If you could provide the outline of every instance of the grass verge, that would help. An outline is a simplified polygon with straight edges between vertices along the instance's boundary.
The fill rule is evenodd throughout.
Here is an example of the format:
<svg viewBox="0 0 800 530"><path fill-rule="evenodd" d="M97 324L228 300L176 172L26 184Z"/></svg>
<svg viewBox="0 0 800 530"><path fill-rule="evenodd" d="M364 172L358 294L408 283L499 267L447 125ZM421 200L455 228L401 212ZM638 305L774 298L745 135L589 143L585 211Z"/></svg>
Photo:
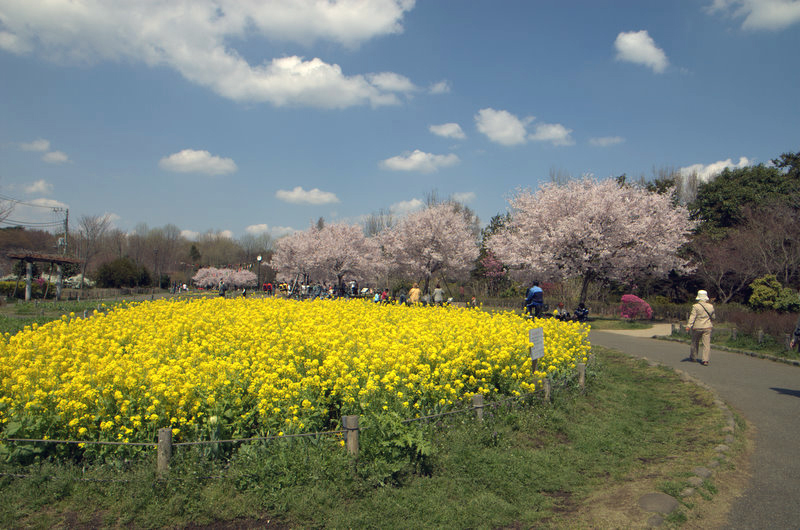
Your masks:
<svg viewBox="0 0 800 530"><path fill-rule="evenodd" d="M512 407L505 405L488 408L483 422L464 414L427 424L372 423L372 429L364 431L359 459L351 459L334 439L298 439L243 446L223 457L184 447L177 451L166 480L156 480L153 452L96 462L40 462L26 466L0 465L0 527L29 528L71 527L194 528L350 527L367 528L469 528L528 527L575 528L604 526L603 521L626 527L642 527L650 515L636 510L636 493L680 488L693 467L710 459L724 421L709 392L681 382L673 372L597 347L584 393L572 385L554 391L552 404L537 399ZM704 506L717 502L715 488L706 488L702 497L682 505L680 514L667 521L673 526L704 519Z"/></svg>
<svg viewBox="0 0 800 530"><path fill-rule="evenodd" d="M715 327L712 337L712 347L714 346L755 353L769 355L786 359L800 360L800 351L787 349L786 344L769 335L764 335L760 342L757 337L741 333L735 335L731 333L730 328L723 326ZM671 337L689 342L692 337L682 328L679 332L672 333Z"/></svg>

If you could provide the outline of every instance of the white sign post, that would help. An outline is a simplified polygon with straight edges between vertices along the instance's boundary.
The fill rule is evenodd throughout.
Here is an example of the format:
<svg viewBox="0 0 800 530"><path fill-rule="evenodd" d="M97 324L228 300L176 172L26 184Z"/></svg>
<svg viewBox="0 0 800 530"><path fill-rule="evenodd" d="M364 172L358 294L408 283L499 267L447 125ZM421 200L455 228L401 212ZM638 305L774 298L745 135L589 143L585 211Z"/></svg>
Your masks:
<svg viewBox="0 0 800 530"><path fill-rule="evenodd" d="M543 328L539 327L540 328L534 328L529 330L529 340L532 344L530 351L532 362L532 375L536 371L538 359L542 358L544 355L544 341Z"/></svg>

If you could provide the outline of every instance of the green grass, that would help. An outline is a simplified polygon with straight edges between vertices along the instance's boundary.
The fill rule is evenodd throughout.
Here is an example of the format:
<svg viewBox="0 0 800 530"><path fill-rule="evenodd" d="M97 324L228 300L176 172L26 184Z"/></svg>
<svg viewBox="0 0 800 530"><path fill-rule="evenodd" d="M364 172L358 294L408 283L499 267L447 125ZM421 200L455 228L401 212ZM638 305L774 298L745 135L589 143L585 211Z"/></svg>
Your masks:
<svg viewBox="0 0 800 530"><path fill-rule="evenodd" d="M78 316L83 316L84 312L90 314L97 309L109 309L129 303L133 299L129 297L125 299L106 300L58 301L34 301L28 302L18 301L0 305L0 333L6 333L15 334L26 326L35 323L40 325L58 319L63 315L73 313Z"/></svg>
<svg viewBox="0 0 800 530"><path fill-rule="evenodd" d="M593 318L589 323L593 329L600 330L626 330L647 329L653 326L653 321L640 321L615 318L605 318L599 317L597 318Z"/></svg>
<svg viewBox="0 0 800 530"><path fill-rule="evenodd" d="M573 386L555 389L551 405L537 398L512 406L487 407L484 421L478 421L469 413L451 416L426 424L364 419L359 459L353 461L334 439L298 439L240 447L223 458L212 458L197 448L177 447L167 480L157 481L153 452L94 462L65 463L45 461L27 466L0 464L1 473L29 475L26 479L0 475L0 527L39 528L78 526L152 528L210 524L216 521L237 521L248 527L262 527L275 522L291 527L414 528L582 527L581 503L594 493L655 474L666 484L680 483L692 467L708 458L724 422L709 393L694 386L681 383L673 372L599 348L591 365L585 394Z"/></svg>

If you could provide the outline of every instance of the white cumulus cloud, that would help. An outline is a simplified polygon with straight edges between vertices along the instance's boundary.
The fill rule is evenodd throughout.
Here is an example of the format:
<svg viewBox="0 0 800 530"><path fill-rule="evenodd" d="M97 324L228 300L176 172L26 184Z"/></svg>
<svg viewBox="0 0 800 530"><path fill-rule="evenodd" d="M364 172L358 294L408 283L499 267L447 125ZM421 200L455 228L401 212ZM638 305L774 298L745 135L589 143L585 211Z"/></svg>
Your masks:
<svg viewBox="0 0 800 530"><path fill-rule="evenodd" d="M276 238L295 232L296 231L293 227L279 226L270 226L266 224L256 224L246 227L245 231L250 234L255 235L259 235L267 233Z"/></svg>
<svg viewBox="0 0 800 530"><path fill-rule="evenodd" d="M48 163L53 164L57 164L69 162L69 158L64 152L60 151L53 151L45 153L42 157L42 160Z"/></svg>
<svg viewBox="0 0 800 530"><path fill-rule="evenodd" d="M50 142L45 139L38 139L28 143L21 143L20 148L25 151L29 151L44 152L50 150Z"/></svg>
<svg viewBox="0 0 800 530"><path fill-rule="evenodd" d="M189 230L181 230L181 236L191 241L197 241L200 235L200 233L195 231Z"/></svg>
<svg viewBox="0 0 800 530"><path fill-rule="evenodd" d="M2 49L17 54L24 54L30 52L31 48L29 44L25 42L16 35L5 31L0 31L0 49Z"/></svg>
<svg viewBox="0 0 800 530"><path fill-rule="evenodd" d="M42 179L32 183L24 188L25 193L32 194L48 194L52 192L53 186L49 183Z"/></svg>
<svg viewBox="0 0 800 530"><path fill-rule="evenodd" d="M159 167L169 171L187 173L200 173L208 175L223 175L233 173L238 169L234 161L229 158L224 158L212 155L208 151L202 150L185 149L181 151L163 158L159 162Z"/></svg>
<svg viewBox="0 0 800 530"><path fill-rule="evenodd" d="M402 201L392 204L389 209L392 214L398 215L402 216L412 212L420 209L424 207L425 203L419 199L415 198L407 201Z"/></svg>
<svg viewBox="0 0 800 530"><path fill-rule="evenodd" d="M300 185L290 190L277 190L275 197L285 202L297 204L305 204L320 205L340 202L337 196L331 192L326 192L316 188L309 190L304 190Z"/></svg>
<svg viewBox="0 0 800 530"><path fill-rule="evenodd" d="M597 137L589 139L589 143L594 146L603 147L607 147L619 144L624 143L625 139L621 137L617 136L610 136L606 137Z"/></svg>
<svg viewBox="0 0 800 530"><path fill-rule="evenodd" d="M134 2L114 2L106 0L28 0L21 2L3 2L0 47L13 53L34 53L60 63L92 63L100 61L131 61L173 69L189 81L208 88L223 97L238 101L334 108L368 104L374 106L398 103L395 91L406 91L414 85L401 75L388 73L346 75L337 64L329 64L318 58L306 59L296 56L269 59L260 64L250 64L236 48L237 41L247 45L248 38L293 42L306 46L318 40L326 40L353 48L373 38L403 32L403 16L414 7L414 0L263 1L219 0L195 0L191 2L165 2L161 0L138 0Z"/></svg>
<svg viewBox="0 0 800 530"><path fill-rule="evenodd" d="M559 146L573 145L574 141L571 137L572 129L568 129L560 124L550 124L542 123L535 125L535 132L529 136L529 140L538 141L550 142L554 145Z"/></svg>
<svg viewBox="0 0 800 530"><path fill-rule="evenodd" d="M6 221L10 224L17 223L51 223L59 218L54 216L53 210L56 209L64 211L70 207L67 204L53 199L43 198L38 198L22 203L15 203Z"/></svg>
<svg viewBox="0 0 800 530"><path fill-rule="evenodd" d="M666 69L669 63L665 52L656 45L655 42L646 30L641 31L623 32L619 33L614 44L617 54L616 59L642 65L649 67L656 73L663 73Z"/></svg>
<svg viewBox="0 0 800 530"><path fill-rule="evenodd" d="M429 92L432 94L443 94L450 93L451 89L449 81L444 80L433 84L430 87Z"/></svg>
<svg viewBox="0 0 800 530"><path fill-rule="evenodd" d="M418 171L424 173L431 173L437 171L439 168L451 166L457 164L460 160L458 156L454 154L440 155L427 153L417 149L412 152L392 157L385 160L381 161L380 165L385 169L397 171Z"/></svg>
<svg viewBox="0 0 800 530"><path fill-rule="evenodd" d="M467 137L458 123L446 123L438 125L432 125L429 127L429 131L434 134L445 138L464 139Z"/></svg>
<svg viewBox="0 0 800 530"><path fill-rule="evenodd" d="M485 135L493 142L508 146L518 145L526 142L527 134L526 127L535 118L531 117L521 119L505 110L496 110L492 108L486 108L478 111L475 116L475 120L478 131Z"/></svg>
<svg viewBox="0 0 800 530"><path fill-rule="evenodd" d="M493 142L503 145L510 146L524 144L530 141L538 141L549 142L556 146L573 145L574 141L571 136L572 131L561 124L535 123L533 127L534 133L529 133L528 128L536 119L532 116L521 118L507 111L486 108L480 110L475 116L475 120L478 131L482 133Z"/></svg>
<svg viewBox="0 0 800 530"><path fill-rule="evenodd" d="M750 30L781 30L800 22L800 1L794 0L715 0L708 8L710 13L722 12L729 16L739 18L743 17L742 28Z"/></svg>
<svg viewBox="0 0 800 530"><path fill-rule="evenodd" d="M747 157L740 157L738 163L734 163L730 158L726 160L714 162L706 165L702 164L696 164L680 168L679 173L684 177L691 175L696 173L698 178L701 182L707 182L711 180L726 168L735 169L749 166L751 162Z"/></svg>
<svg viewBox="0 0 800 530"><path fill-rule="evenodd" d="M457 192L452 195L452 199L460 203L464 204L468 204L475 200L476 196L475 192Z"/></svg>
<svg viewBox="0 0 800 530"><path fill-rule="evenodd" d="M412 92L417 90L417 87L406 77L395 73L385 72L384 73L370 74L367 77L372 85L384 91L397 92Z"/></svg>

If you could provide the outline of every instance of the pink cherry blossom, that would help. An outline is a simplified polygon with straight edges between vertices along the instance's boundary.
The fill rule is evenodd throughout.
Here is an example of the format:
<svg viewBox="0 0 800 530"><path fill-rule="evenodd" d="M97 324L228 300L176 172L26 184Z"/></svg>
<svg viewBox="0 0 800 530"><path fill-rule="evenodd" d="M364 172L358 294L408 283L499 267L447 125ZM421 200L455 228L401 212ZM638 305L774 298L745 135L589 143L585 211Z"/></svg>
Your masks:
<svg viewBox="0 0 800 530"><path fill-rule="evenodd" d="M509 200L511 219L502 229L488 240L487 247L521 279L582 277L583 283L580 301L584 301L589 282L598 279L626 280L638 274L665 275L672 270L687 271L689 264L676 253L686 241L694 225L684 207L672 204L670 197L633 186L622 186L613 180L599 181L586 179L569 182L565 185L545 184L536 193L520 190Z"/></svg>
<svg viewBox="0 0 800 530"><path fill-rule="evenodd" d="M479 253L476 236L464 212L451 203L442 203L410 214L393 227L378 234L386 258L392 271L405 278L425 282L425 288L432 278L465 278L473 267Z"/></svg>
<svg viewBox="0 0 800 530"><path fill-rule="evenodd" d="M361 281L375 274L381 267L380 250L373 239L365 237L362 228L356 225L338 224L327 224L320 228L314 226L305 231L294 233L277 241L270 266L277 270L279 280L292 281L297 274L307 275L314 281L336 283L351 279Z"/></svg>

